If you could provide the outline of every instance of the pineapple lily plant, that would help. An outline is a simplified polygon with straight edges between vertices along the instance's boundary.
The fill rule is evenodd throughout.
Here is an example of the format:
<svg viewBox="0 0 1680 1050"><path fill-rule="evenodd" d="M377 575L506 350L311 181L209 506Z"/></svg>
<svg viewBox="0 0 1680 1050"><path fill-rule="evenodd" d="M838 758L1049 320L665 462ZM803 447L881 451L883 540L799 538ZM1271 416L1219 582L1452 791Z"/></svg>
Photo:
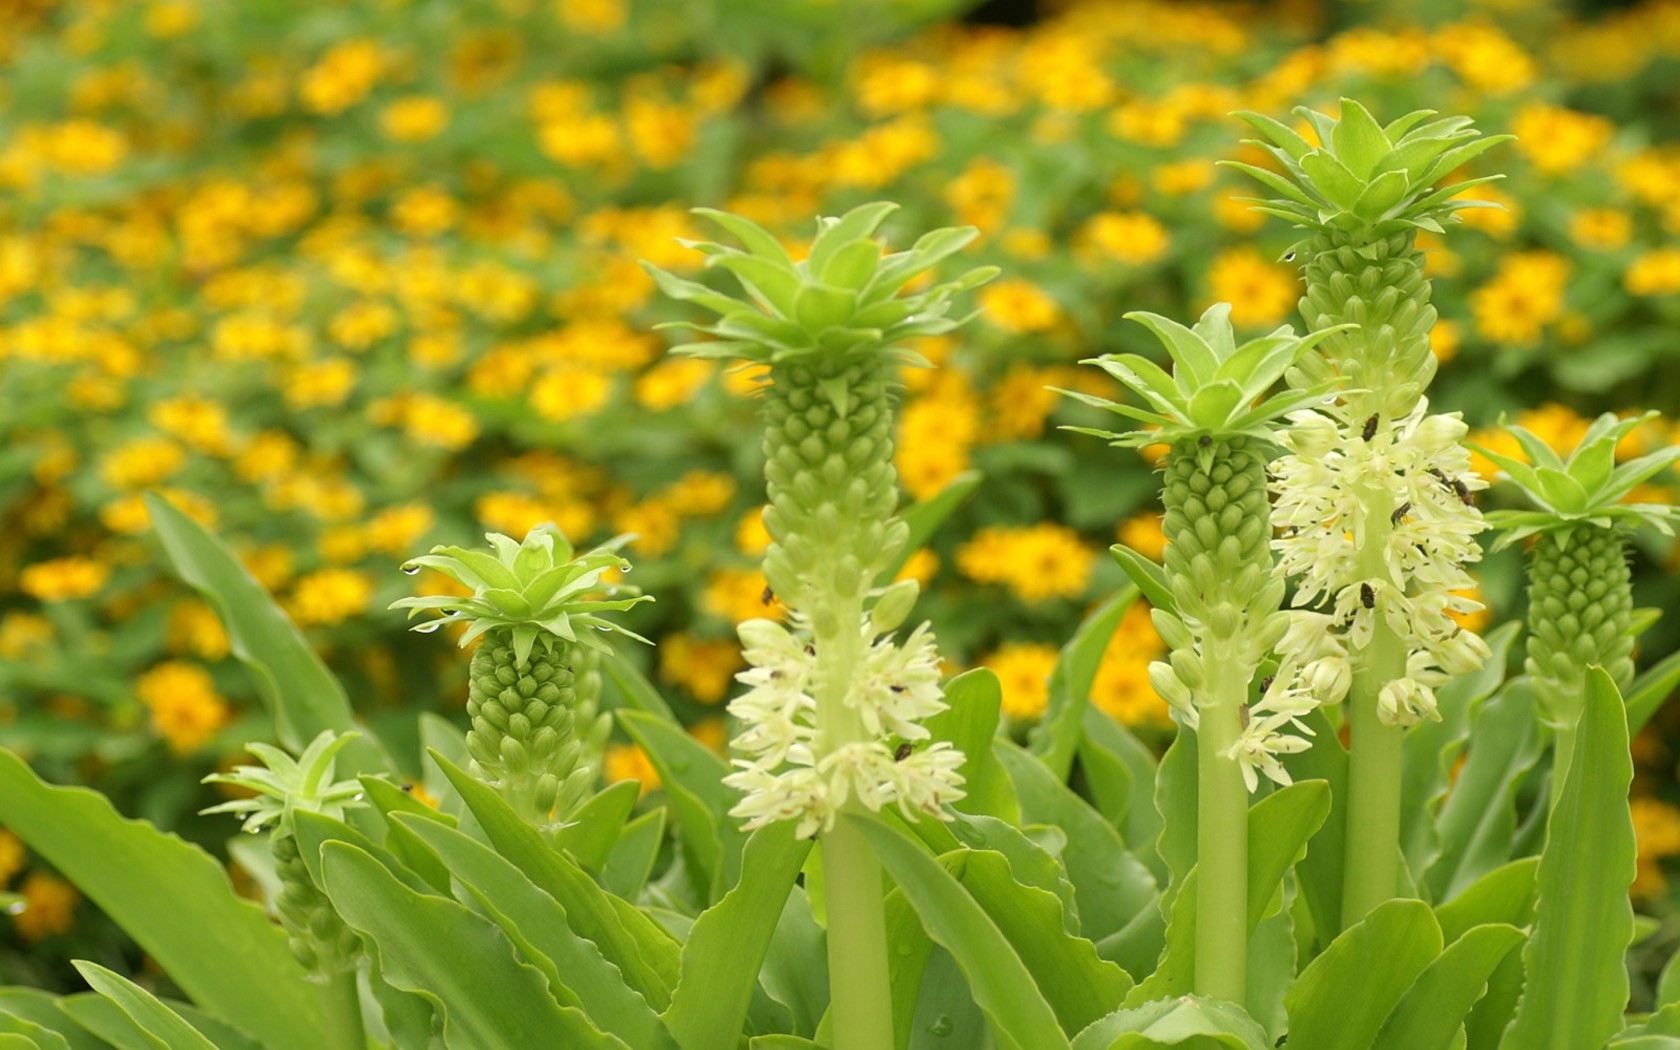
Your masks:
<svg viewBox="0 0 1680 1050"><path fill-rule="evenodd" d="M1478 511L1462 421L1428 405L1434 315L1413 234L1446 228L1464 185L1443 180L1489 145L1462 121L1416 113L1384 126L1351 101L1338 119L1302 113L1316 141L1253 114L1277 167L1248 170L1281 197L1263 208L1303 227L1304 326L1240 340L1222 304L1188 326L1146 311L1129 314L1165 351L1105 354L1093 362L1126 389L1122 400L1075 393L1081 429L1122 446L1163 444L1164 559L1115 549L1131 582L1091 611L1050 675L1048 711L1023 742L1009 732L991 671L945 675L930 625L913 620L917 584L893 579L974 483L901 508L893 460L898 369L921 363L905 340L957 330L960 298L994 271L952 266L975 232L939 229L892 251L898 219L885 203L822 220L804 259L746 219L707 211L735 244L695 243L709 267L699 280L653 271L667 295L715 314L681 350L761 367L767 582L786 614L745 621L730 760L690 737L638 668L641 595L623 585L619 540L580 554L551 526L411 559L455 581L459 594L400 599L425 634L455 626L472 646L464 724L422 715L419 756L390 748L356 718L346 690L224 544L161 497L147 500L162 553L222 616L232 652L250 667L275 729L251 765L211 778L238 795L214 809L246 818L227 851L263 890L260 903L237 895L220 861L83 789L47 785L17 756L0 751L0 820L127 931L155 966L127 975L84 962L90 993L0 989L0 1045L315 1050L571 1047L617 1050L922 1050L926 1048L1418 1050L1629 1050L1680 1046L1680 969L1634 1000L1625 958L1635 936L1629 740L1680 682L1675 656L1634 675L1623 544L1635 525L1669 526L1672 511L1624 499L1680 458L1673 449L1617 466L1613 447L1637 422L1602 418L1567 459L1518 432L1527 460L1495 459L1533 508ZM1162 756L1089 703L1097 664L1128 609L1143 599L1170 655L1149 671L1178 728ZM1506 545L1532 539L1526 674L1507 675L1520 623L1476 634L1458 624L1486 526ZM597 784L597 755L608 732L628 735L657 768L664 793L642 802L636 783Z"/></svg>

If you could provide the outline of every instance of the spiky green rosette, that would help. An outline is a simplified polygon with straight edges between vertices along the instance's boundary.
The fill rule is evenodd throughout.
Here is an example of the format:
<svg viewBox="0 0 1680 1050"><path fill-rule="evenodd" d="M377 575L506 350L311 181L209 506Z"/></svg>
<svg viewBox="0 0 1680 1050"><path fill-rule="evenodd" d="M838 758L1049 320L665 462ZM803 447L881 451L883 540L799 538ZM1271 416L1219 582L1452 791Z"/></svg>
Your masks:
<svg viewBox="0 0 1680 1050"><path fill-rule="evenodd" d="M400 599L391 607L409 609L411 617L429 609L445 615L414 626L427 634L448 623L467 623L460 645L483 638L469 665L468 749L479 775L534 825L563 820L593 781L594 769L586 759L586 731L596 728L592 710L583 725L574 677L585 652L609 649L602 636L613 632L646 641L600 613L625 610L651 598L637 594L613 598L630 587L605 588L601 581L608 569L629 570L629 562L616 553L626 536L578 556L555 526L533 528L521 544L502 534L487 534L494 552L442 546L403 565L405 573L432 567L472 591L470 597L429 596Z"/></svg>
<svg viewBox="0 0 1680 1050"><path fill-rule="evenodd" d="M1340 120L1302 107L1294 111L1311 125L1321 145L1315 146L1284 123L1254 112L1237 114L1265 138L1247 141L1269 153L1282 168L1282 174L1242 162L1223 162L1251 175L1280 196L1255 202L1257 210L1286 219L1310 234L1292 252L1302 260L1308 289L1300 304L1303 317L1314 332L1345 323L1358 326L1323 343L1323 356L1302 362L1303 381L1310 384L1336 373L1344 379L1349 417L1396 419L1407 414L1425 390L1437 367L1427 339L1436 319L1420 252L1413 246L1418 229L1441 233L1461 209L1489 205L1481 201L1453 199L1467 189L1501 176L1470 179L1437 188L1438 181L1510 135L1481 137L1465 116L1430 120L1435 111L1418 110L1383 126L1358 102L1343 98Z"/></svg>
<svg viewBox="0 0 1680 1050"><path fill-rule="evenodd" d="M1680 508L1662 504L1621 502L1639 485L1680 459L1680 448L1669 447L1617 466L1615 459L1616 444L1656 413L1620 420L1610 412L1596 418L1566 460L1524 427L1507 427L1532 462L1526 463L1485 448L1481 450L1534 505L1536 509L1496 511L1487 520L1502 530L1496 550L1537 535L1530 562L1527 670L1544 713L1554 725L1572 725L1579 714L1588 667L1602 665L1622 689L1631 682L1633 641L1631 580L1626 553L1626 535L1647 524L1669 534Z"/></svg>
<svg viewBox="0 0 1680 1050"><path fill-rule="evenodd" d="M361 953L360 939L344 922L311 877L297 846L293 813L302 810L342 819L346 810L358 804L363 790L356 780L334 781L336 754L359 735L351 732L338 737L324 730L296 760L275 747L260 743L249 743L246 748L265 764L261 766L238 766L230 774L212 774L204 782L233 785L256 793L253 797L236 799L204 810L204 814L229 813L243 815L243 829L253 834L271 828L270 846L281 888L274 905L294 955L314 979L323 981L355 970Z"/></svg>

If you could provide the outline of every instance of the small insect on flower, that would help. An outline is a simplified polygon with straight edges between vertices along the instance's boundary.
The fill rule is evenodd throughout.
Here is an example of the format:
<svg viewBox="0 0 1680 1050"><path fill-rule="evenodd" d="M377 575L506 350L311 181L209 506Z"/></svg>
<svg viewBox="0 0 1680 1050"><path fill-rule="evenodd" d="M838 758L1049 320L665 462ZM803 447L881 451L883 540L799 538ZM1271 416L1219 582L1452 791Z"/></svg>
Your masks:
<svg viewBox="0 0 1680 1050"><path fill-rule="evenodd" d="M775 594L772 588L767 584L764 588L761 597L761 601L763 605L768 606L772 604L775 600Z"/></svg>
<svg viewBox="0 0 1680 1050"><path fill-rule="evenodd" d="M1391 515L1391 525L1398 526L1411 509L1412 505L1409 500L1401 504Z"/></svg>
<svg viewBox="0 0 1680 1050"><path fill-rule="evenodd" d="M1375 601L1375 593L1373 588L1370 583L1366 582L1361 584L1360 597L1362 606L1367 610L1374 609Z"/></svg>
<svg viewBox="0 0 1680 1050"><path fill-rule="evenodd" d="M912 743L908 742L900 743L894 753L894 762L903 762L913 753L914 747Z"/></svg>
<svg viewBox="0 0 1680 1050"><path fill-rule="evenodd" d="M1362 432L1362 440L1368 443L1375 437L1380 421L1379 415L1373 414L1365 423Z"/></svg>

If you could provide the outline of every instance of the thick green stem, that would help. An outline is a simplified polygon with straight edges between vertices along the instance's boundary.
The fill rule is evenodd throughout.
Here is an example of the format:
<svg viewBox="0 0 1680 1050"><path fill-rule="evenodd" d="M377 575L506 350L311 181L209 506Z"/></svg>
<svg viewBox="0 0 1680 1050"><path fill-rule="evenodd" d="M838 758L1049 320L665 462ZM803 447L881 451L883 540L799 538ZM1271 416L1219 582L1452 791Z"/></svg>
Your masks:
<svg viewBox="0 0 1680 1050"><path fill-rule="evenodd" d="M322 1019L322 1050L366 1050L367 1039L363 1026L356 970L352 969L345 972L332 975L317 987Z"/></svg>
<svg viewBox="0 0 1680 1050"><path fill-rule="evenodd" d="M1402 771L1404 728L1384 723L1379 712L1379 695L1384 684L1405 676L1407 649L1378 609L1369 643L1358 655L1348 699L1350 737L1342 907L1343 928L1362 921L1371 910L1398 895L1399 881ZM1392 497L1378 489L1365 492L1366 518L1360 568L1366 578L1392 581L1384 556L1391 534Z"/></svg>
<svg viewBox="0 0 1680 1050"><path fill-rule="evenodd" d="M1226 655L1224 646L1208 646L1209 702L1199 708L1198 749L1198 827L1195 992L1243 1005L1246 994L1247 933L1247 835L1248 793L1238 762L1227 754L1241 734L1248 675Z"/></svg>
<svg viewBox="0 0 1680 1050"><path fill-rule="evenodd" d="M833 1050L880 1050L894 1045L881 867L869 844L848 821L842 820L820 837L828 918L827 937Z"/></svg>
<svg viewBox="0 0 1680 1050"><path fill-rule="evenodd" d="M834 1050L873 1050L894 1045L881 867L869 843L844 819L819 837L827 898L829 972ZM860 715L845 702L862 653L860 600L834 602L832 618L819 618L836 625L833 630L815 633L818 752L824 754L865 737Z"/></svg>

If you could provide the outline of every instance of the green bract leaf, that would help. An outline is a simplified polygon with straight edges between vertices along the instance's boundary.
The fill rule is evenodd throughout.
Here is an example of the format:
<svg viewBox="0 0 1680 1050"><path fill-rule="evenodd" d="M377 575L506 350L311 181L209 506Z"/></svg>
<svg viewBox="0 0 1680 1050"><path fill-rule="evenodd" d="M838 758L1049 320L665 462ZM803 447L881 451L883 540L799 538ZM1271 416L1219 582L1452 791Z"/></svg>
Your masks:
<svg viewBox="0 0 1680 1050"><path fill-rule="evenodd" d="M87 961L77 961L74 966L93 989L117 1005L145 1034L156 1050L217 1050L217 1046L185 1020L144 989L110 970Z"/></svg>
<svg viewBox="0 0 1680 1050"><path fill-rule="evenodd" d="M1370 1050L1387 1018L1442 950L1442 932L1427 904L1413 900L1392 900L1371 911L1365 920L1347 929L1302 972L1285 1000L1288 1008L1290 1044L1321 1050Z"/></svg>

